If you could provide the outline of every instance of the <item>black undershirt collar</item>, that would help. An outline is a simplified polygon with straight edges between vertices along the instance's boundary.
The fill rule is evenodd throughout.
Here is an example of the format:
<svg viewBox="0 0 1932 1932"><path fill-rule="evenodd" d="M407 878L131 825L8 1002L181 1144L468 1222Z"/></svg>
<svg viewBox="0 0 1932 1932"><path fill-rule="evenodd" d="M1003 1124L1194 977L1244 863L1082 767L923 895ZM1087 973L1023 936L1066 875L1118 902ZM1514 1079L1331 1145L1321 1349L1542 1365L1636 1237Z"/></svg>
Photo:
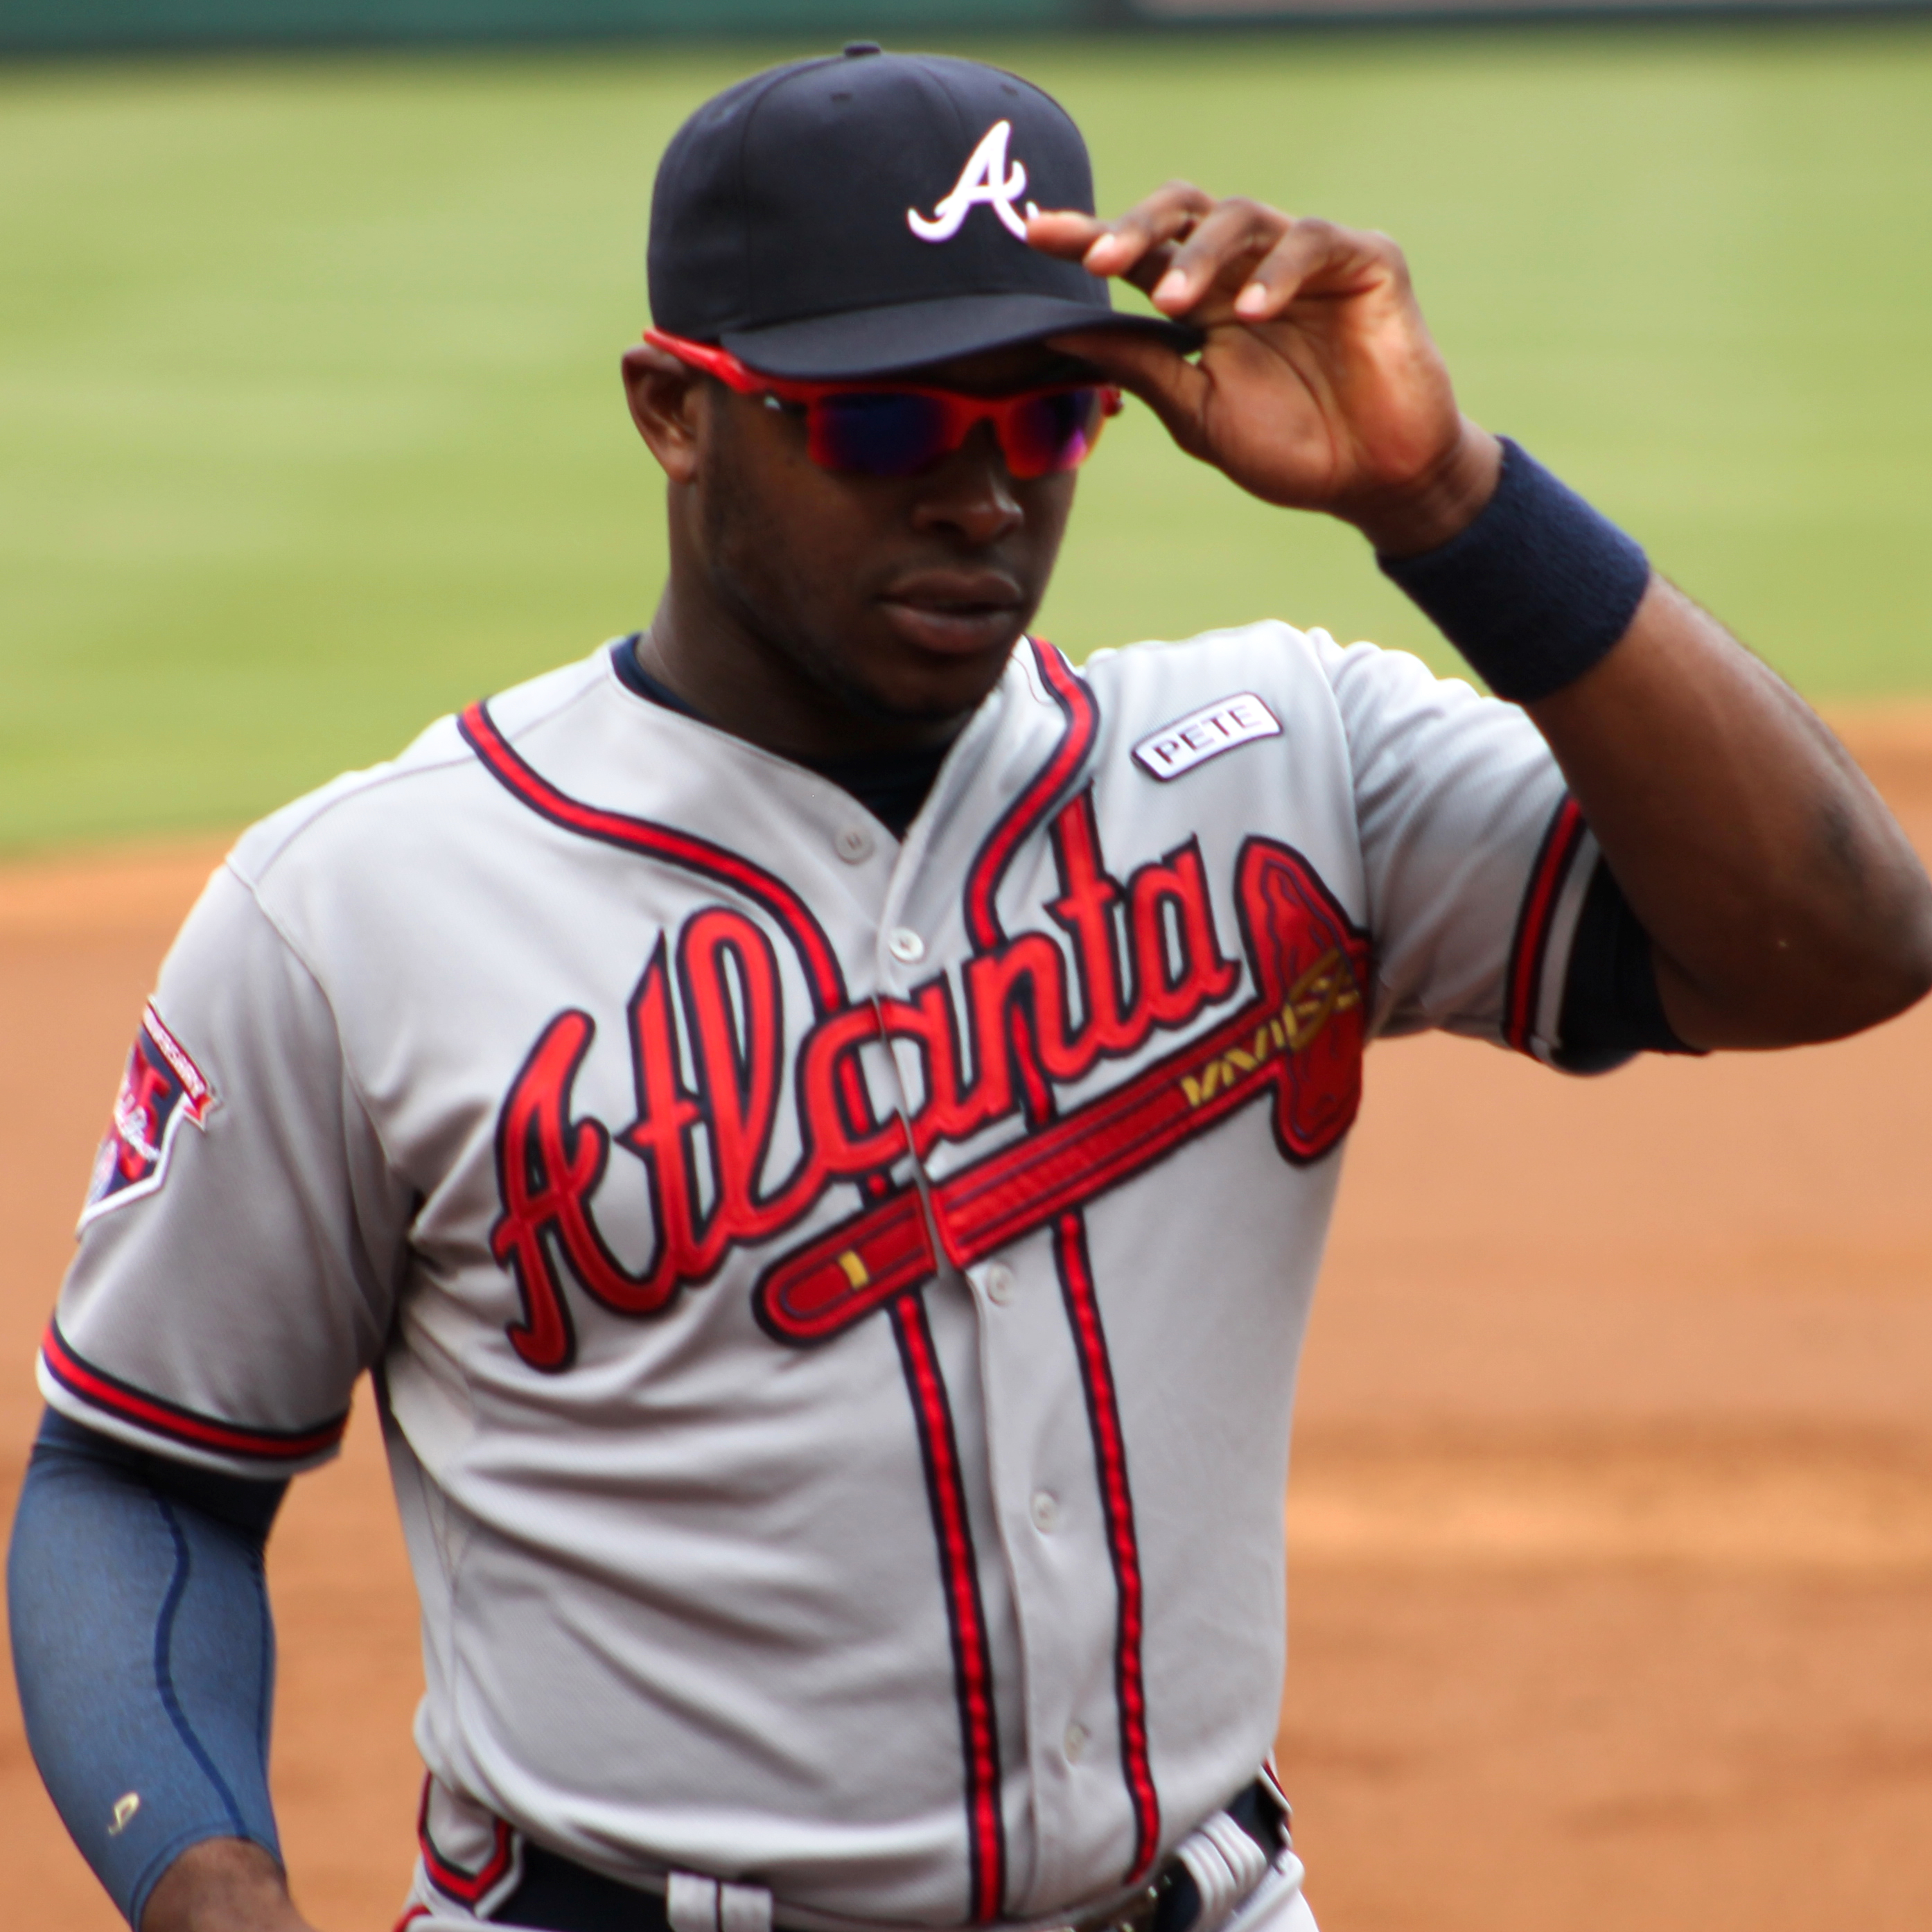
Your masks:
<svg viewBox="0 0 1932 1932"><path fill-rule="evenodd" d="M794 757L791 760L847 791L902 841L928 795L950 746L871 752L829 760ZM619 679L633 694L668 710L708 724L704 713L644 668L636 653L639 634L632 634L611 646L612 662Z"/></svg>

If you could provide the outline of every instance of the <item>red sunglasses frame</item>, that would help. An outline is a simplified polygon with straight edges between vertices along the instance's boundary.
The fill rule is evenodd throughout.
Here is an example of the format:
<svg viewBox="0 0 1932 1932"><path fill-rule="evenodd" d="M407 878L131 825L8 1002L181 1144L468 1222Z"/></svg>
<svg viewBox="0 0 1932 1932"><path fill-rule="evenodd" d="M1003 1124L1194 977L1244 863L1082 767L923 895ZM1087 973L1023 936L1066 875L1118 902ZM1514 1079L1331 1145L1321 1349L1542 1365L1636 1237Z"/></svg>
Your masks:
<svg viewBox="0 0 1932 1932"><path fill-rule="evenodd" d="M873 379L822 381L782 378L754 370L722 347L690 340L653 327L644 331L644 341L720 380L739 394L764 394L806 408L809 455L821 468L837 471L840 466L824 460L813 421L812 405L820 400L841 394L908 394L934 401L943 407L946 443L932 460L936 463L958 449L982 421L991 423L1001 453L1018 481L1071 471L1090 456L1106 419L1121 412L1123 394L1117 385L1067 382L1040 386L1004 397L983 397L936 386ZM1084 390L1098 390L1102 411L1083 452L1072 462L1056 469L1023 472L1014 464L1010 428L1015 412L1041 398Z"/></svg>

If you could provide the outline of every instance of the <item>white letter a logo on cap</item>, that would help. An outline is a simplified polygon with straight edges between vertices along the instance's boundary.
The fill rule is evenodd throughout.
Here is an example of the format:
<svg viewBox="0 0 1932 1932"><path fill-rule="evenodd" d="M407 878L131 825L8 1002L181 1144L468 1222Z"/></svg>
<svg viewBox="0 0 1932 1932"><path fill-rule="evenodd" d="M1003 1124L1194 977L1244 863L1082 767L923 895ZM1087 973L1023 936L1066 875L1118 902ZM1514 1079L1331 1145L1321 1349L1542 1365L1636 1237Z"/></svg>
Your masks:
<svg viewBox="0 0 1932 1932"><path fill-rule="evenodd" d="M956 235L973 206L988 205L1013 236L1024 240L1025 222L1014 202L1027 184L1024 165L1016 160L1008 170L1007 148L1011 131L1010 122L1002 119L990 128L974 151L952 190L937 204L931 218L922 215L915 207L907 208L907 221L914 234L927 242L940 243ZM1026 204L1026 214L1038 212L1035 204Z"/></svg>

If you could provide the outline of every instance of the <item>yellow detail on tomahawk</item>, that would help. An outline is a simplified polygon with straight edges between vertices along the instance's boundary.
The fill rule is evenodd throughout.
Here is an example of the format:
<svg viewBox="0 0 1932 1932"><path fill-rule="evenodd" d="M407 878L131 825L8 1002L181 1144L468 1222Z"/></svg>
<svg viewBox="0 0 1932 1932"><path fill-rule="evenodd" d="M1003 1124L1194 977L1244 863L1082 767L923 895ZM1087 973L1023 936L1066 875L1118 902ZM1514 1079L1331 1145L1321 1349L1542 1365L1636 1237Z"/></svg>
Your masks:
<svg viewBox="0 0 1932 1932"><path fill-rule="evenodd" d="M1184 1093L1190 1108L1198 1108L1217 1094L1276 1056L1305 1050L1335 1014L1358 1005L1360 995L1338 950L1331 949L1296 980L1277 1014L1262 1022L1247 1044L1232 1047L1205 1065L1198 1075L1181 1076Z"/></svg>
<svg viewBox="0 0 1932 1932"><path fill-rule="evenodd" d="M862 1260L855 1250L848 1250L838 1255L838 1262L854 1290L860 1289L867 1286L870 1280L869 1273Z"/></svg>

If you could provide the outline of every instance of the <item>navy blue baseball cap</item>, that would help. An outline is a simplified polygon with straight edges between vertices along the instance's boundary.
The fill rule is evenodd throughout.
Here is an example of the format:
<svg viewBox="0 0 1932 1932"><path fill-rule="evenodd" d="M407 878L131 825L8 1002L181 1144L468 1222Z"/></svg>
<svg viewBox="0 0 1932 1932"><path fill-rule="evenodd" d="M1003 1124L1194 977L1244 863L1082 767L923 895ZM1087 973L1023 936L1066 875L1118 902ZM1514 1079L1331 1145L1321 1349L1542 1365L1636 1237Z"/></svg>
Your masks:
<svg viewBox="0 0 1932 1932"><path fill-rule="evenodd" d="M1198 332L1151 314L1116 314L1105 280L1028 247L1023 230L1030 208L1094 210L1090 164L1078 127L1052 98L1018 76L975 62L937 56L887 54L865 42L836 56L790 63L757 74L706 102L684 124L665 152L656 179L648 253L649 292L656 326L674 334L721 346L762 373L808 380L878 375L1096 326L1152 334L1186 352L1199 346Z"/></svg>

